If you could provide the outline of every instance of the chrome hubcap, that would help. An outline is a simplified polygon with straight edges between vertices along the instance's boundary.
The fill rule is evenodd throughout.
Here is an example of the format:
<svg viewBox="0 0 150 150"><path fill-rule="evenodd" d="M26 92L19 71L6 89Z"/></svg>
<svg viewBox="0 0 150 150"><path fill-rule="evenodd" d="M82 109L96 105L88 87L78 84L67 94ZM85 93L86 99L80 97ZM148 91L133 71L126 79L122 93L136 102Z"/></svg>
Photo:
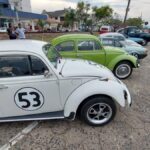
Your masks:
<svg viewBox="0 0 150 150"><path fill-rule="evenodd" d="M119 65L116 69L116 75L120 78L125 78L126 77L130 74L131 70L130 66L126 64L123 64Z"/></svg>
<svg viewBox="0 0 150 150"><path fill-rule="evenodd" d="M112 114L112 110L110 106L105 103L98 103L93 105L88 109L87 113L87 117L89 121L95 124L102 124L106 122L111 118Z"/></svg>

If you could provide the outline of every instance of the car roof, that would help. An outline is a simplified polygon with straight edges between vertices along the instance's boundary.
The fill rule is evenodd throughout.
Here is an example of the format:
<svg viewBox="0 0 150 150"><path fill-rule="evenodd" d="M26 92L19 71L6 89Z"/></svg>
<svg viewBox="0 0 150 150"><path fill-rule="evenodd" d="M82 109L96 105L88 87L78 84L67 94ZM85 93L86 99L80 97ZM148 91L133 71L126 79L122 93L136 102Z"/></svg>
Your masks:
<svg viewBox="0 0 150 150"><path fill-rule="evenodd" d="M69 41L67 40L81 39L89 39L90 38L98 40L98 39L95 35L87 34L68 34L64 35L57 37L52 40L52 44L54 44L56 42L67 41L65 40Z"/></svg>
<svg viewBox="0 0 150 150"><path fill-rule="evenodd" d="M114 32L110 32L108 33L104 33L100 35L101 37L111 35L118 35L116 36L120 35L118 36L124 36L122 34Z"/></svg>
<svg viewBox="0 0 150 150"><path fill-rule="evenodd" d="M49 43L41 41L35 40L1 40L0 43L0 52L13 51L19 51L34 52L39 53L42 49L43 46Z"/></svg>

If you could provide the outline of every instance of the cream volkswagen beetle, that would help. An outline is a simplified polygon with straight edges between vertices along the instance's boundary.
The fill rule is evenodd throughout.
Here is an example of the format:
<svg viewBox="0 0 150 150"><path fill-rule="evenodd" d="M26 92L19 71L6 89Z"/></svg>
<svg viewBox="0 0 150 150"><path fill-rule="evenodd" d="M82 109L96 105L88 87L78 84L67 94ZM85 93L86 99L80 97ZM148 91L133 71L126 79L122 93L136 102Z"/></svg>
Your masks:
<svg viewBox="0 0 150 150"><path fill-rule="evenodd" d="M0 122L22 121L33 120L59 119L63 118L72 119L78 114L82 120L90 125L97 126L101 126L110 122L114 117L116 113L116 109L118 104L122 107L129 106L131 105L131 99L130 94L126 86L122 82L115 78L113 74L105 67L89 61L73 59L61 59L59 55L55 50L51 51L47 58L47 51L49 47L48 43L39 41L25 40L17 40L15 41L0 41L0 95L1 99L0 110Z"/></svg>

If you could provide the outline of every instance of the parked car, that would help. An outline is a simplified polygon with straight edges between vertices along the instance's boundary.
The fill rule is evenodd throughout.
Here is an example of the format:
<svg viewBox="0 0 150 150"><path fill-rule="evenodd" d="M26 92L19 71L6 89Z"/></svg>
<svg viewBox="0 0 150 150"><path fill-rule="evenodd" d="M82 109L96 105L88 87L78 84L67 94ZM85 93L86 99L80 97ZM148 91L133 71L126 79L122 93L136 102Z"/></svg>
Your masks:
<svg viewBox="0 0 150 150"><path fill-rule="evenodd" d="M132 44L129 42L125 41L121 41L115 38L103 37L99 39L101 40L101 41L104 46L109 46L121 48L123 49L130 54L138 58L138 59L142 59L146 57L147 56L147 52L148 52L146 48L145 48L140 45L139 46L137 45Z"/></svg>
<svg viewBox="0 0 150 150"><path fill-rule="evenodd" d="M144 44L144 40L140 38L126 38L123 34L114 32L110 32L110 33L101 34L100 37L110 37L115 38L121 41L127 41L129 44L129 42L135 45L139 44L142 45Z"/></svg>
<svg viewBox="0 0 150 150"><path fill-rule="evenodd" d="M100 34L111 32L115 31L113 30L115 29L111 26L101 26L100 29Z"/></svg>
<svg viewBox="0 0 150 150"><path fill-rule="evenodd" d="M121 49L115 48L105 49L102 45L100 41L97 37L93 35L83 34L67 34L69 35L65 35L55 38L51 41L52 47L55 47L60 53L63 57L74 58L80 58L90 60L98 63L103 65L107 67L114 72L114 73L119 79L123 79L127 78L131 75L132 71L133 68L137 68L138 67L138 63L137 59L133 56L130 55L123 50Z"/></svg>
<svg viewBox="0 0 150 150"><path fill-rule="evenodd" d="M128 26L130 27L123 28L117 31L118 32L123 34L128 37L137 38L142 38L144 41L143 45L146 46L149 41L150 43L150 33L146 33L141 30L138 28L134 26Z"/></svg>
<svg viewBox="0 0 150 150"><path fill-rule="evenodd" d="M81 119L90 125L99 126L109 123L115 116L117 108L115 104L119 104L122 108L126 106L126 104L131 105L131 96L126 86L122 82L115 78L111 71L103 66L90 61L71 59L62 59L55 49L48 51L50 47L49 43L29 40L19 40L15 41L0 41L0 95L1 99L0 112L0 122L23 121L37 120L60 119L64 118L73 120L78 113Z"/></svg>

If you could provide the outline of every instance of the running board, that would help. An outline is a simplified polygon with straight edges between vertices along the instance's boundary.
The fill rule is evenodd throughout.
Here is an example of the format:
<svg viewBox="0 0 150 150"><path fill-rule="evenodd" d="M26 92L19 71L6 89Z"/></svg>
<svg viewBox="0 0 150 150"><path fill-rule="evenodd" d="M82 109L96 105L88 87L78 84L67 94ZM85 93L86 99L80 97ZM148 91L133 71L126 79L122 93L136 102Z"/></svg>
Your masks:
<svg viewBox="0 0 150 150"><path fill-rule="evenodd" d="M13 122L22 121L26 121L41 120L46 120L57 119L61 119L65 118L64 115L64 111L59 111L55 112L51 112L38 114L27 115L21 116L8 117L0 118L0 122Z"/></svg>

